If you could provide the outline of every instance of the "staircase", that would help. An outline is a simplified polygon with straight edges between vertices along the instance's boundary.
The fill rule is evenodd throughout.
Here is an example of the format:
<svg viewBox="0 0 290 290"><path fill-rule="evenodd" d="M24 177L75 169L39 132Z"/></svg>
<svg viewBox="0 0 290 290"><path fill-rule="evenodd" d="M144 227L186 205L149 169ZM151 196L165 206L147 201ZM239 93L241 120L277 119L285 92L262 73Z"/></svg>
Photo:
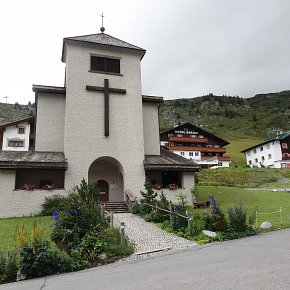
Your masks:
<svg viewBox="0 0 290 290"><path fill-rule="evenodd" d="M104 203L100 203L105 206L105 210L109 212L120 213L128 213L130 212L125 202L102 202Z"/></svg>

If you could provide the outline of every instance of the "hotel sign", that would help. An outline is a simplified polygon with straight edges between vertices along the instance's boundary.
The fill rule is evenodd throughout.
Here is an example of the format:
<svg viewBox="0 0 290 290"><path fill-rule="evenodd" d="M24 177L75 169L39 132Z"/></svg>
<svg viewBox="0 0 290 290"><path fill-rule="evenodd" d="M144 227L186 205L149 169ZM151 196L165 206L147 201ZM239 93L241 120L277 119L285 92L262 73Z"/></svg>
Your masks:
<svg viewBox="0 0 290 290"><path fill-rule="evenodd" d="M175 134L182 134L193 135L197 135L200 133L193 131L175 131Z"/></svg>

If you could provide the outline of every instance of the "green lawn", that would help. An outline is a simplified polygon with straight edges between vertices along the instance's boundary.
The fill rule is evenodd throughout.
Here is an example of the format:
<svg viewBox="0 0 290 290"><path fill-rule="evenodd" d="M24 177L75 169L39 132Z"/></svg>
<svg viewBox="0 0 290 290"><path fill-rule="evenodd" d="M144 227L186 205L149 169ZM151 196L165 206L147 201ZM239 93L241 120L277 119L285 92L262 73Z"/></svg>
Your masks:
<svg viewBox="0 0 290 290"><path fill-rule="evenodd" d="M230 156L232 163L231 165L235 166L244 167L246 166L246 158L244 154L245 153L240 153L242 149L243 150L259 143L263 141L260 139L255 139L253 138L249 139L229 139L231 140L225 139L231 143L226 147L227 151L226 155Z"/></svg>
<svg viewBox="0 0 290 290"><path fill-rule="evenodd" d="M233 187L226 187L204 186L197 186L197 190L196 194L198 201L207 200L209 195L213 195L220 205L223 210L226 211L231 207L235 207L235 204L243 203L248 210L250 214L254 213L257 207L258 213L269 213L277 211L282 207L282 213L283 227L290 227L290 192L277 192L261 190L249 190L241 188ZM279 212L274 214L268 214L258 215L258 227L262 221L268 221L272 223L275 228L280 227L280 216Z"/></svg>
<svg viewBox="0 0 290 290"><path fill-rule="evenodd" d="M47 237L50 233L51 229L50 225L53 223L51 217L26 217L12 218L0 219L0 250L7 249L14 249L16 245L16 230L17 226L25 225L24 226L26 230L28 230L32 228L34 221L40 221L42 225L46 227L47 231L46 230Z"/></svg>

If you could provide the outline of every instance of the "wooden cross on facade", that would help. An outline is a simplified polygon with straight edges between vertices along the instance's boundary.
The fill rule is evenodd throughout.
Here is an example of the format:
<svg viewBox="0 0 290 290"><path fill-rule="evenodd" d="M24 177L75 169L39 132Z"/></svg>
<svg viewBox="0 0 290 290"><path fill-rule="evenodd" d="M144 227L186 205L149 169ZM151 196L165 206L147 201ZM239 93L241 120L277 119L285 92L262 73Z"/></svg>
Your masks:
<svg viewBox="0 0 290 290"><path fill-rule="evenodd" d="M104 87L92 86L88 85L86 86L86 90L91 91L103 92L104 94L104 107L105 112L104 116L104 128L105 132L104 134L107 138L109 135L109 95L110 93L119 94L126 94L126 90L124 89L110 88L109 85L109 81L110 80L106 79L104 81Z"/></svg>

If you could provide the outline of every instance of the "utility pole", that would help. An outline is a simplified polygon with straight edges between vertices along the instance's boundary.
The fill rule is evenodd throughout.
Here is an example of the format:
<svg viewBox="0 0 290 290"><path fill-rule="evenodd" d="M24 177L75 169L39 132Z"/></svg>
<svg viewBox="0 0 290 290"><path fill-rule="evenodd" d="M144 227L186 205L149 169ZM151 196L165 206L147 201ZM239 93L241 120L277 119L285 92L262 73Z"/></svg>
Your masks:
<svg viewBox="0 0 290 290"><path fill-rule="evenodd" d="M4 97L6 100L6 105L7 103L7 99L10 97L6 96Z"/></svg>

